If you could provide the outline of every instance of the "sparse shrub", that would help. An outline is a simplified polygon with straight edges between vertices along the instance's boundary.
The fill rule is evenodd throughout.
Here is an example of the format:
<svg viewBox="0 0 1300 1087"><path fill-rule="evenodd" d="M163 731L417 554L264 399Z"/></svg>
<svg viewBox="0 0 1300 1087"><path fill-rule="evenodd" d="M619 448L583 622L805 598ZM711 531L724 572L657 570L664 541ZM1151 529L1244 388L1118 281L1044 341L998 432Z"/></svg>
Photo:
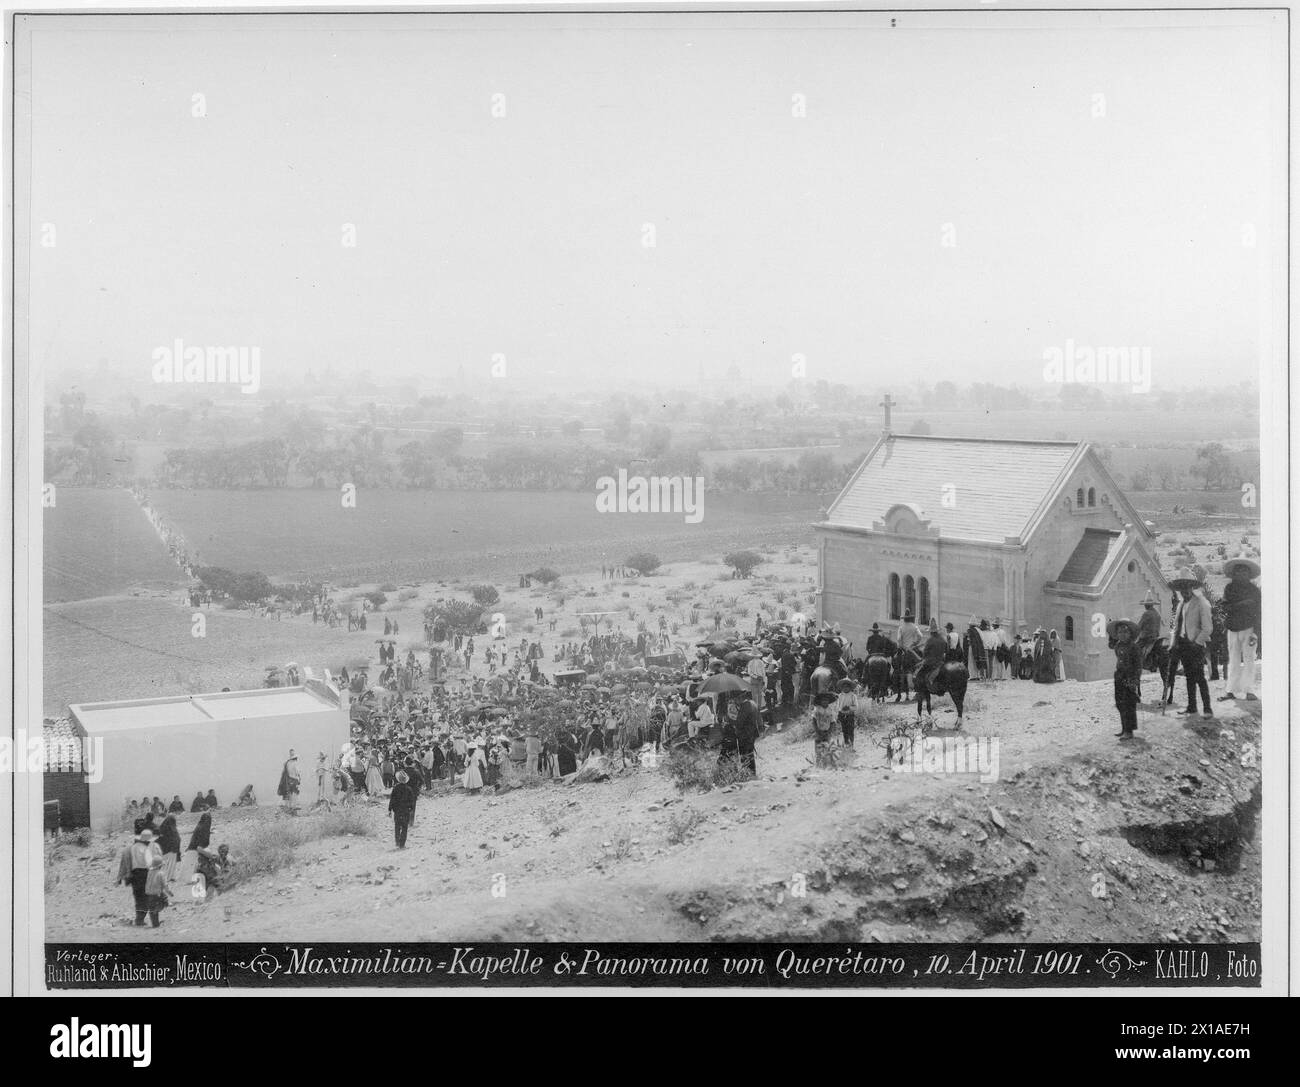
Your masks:
<svg viewBox="0 0 1300 1087"><path fill-rule="evenodd" d="M380 590L376 590L364 594L365 599L369 601L374 609L380 609L387 601L387 597L386 593Z"/></svg>
<svg viewBox="0 0 1300 1087"><path fill-rule="evenodd" d="M622 860L629 856L633 850L632 835L630 831L623 830L613 834L609 842L602 843L602 849L605 859Z"/></svg>
<svg viewBox="0 0 1300 1087"><path fill-rule="evenodd" d="M470 587L470 593L475 602L484 608L498 603L500 599L499 591L494 586L485 584L477 584Z"/></svg>
<svg viewBox="0 0 1300 1087"><path fill-rule="evenodd" d="M683 792L694 791L708 791L713 786L713 774L717 755L707 750L701 751L688 748L677 748L661 763L678 789Z"/></svg>
<svg viewBox="0 0 1300 1087"><path fill-rule="evenodd" d="M661 561L654 553L644 552L637 552L627 557L624 563L625 566L635 571L642 576L648 576L661 567Z"/></svg>
<svg viewBox="0 0 1300 1087"><path fill-rule="evenodd" d="M366 836L371 835L371 828L361 808L345 806L318 815L278 820L263 827L256 837L236 855L236 862L223 879L223 890L227 891L248 879L278 871L292 864L297 847L310 841L347 835Z"/></svg>
<svg viewBox="0 0 1300 1087"><path fill-rule="evenodd" d="M396 585L389 583L385 583L379 586L379 590L385 593L393 593L398 591L398 587Z"/></svg>
<svg viewBox="0 0 1300 1087"><path fill-rule="evenodd" d="M742 550L729 553L723 557L723 564L732 567L741 578L748 578L756 567L764 561L762 556L753 550Z"/></svg>
<svg viewBox="0 0 1300 1087"><path fill-rule="evenodd" d="M529 576L533 579L546 586L552 585L559 580L560 574L552 568L543 566L532 572Z"/></svg>
<svg viewBox="0 0 1300 1087"><path fill-rule="evenodd" d="M667 839L670 844L675 845L681 844L686 841L695 827L702 823L707 821L707 814L695 808L683 808L670 814L667 823Z"/></svg>
<svg viewBox="0 0 1300 1087"><path fill-rule="evenodd" d="M398 602L406 603L419 597L419 591L415 589L402 589L398 595Z"/></svg>

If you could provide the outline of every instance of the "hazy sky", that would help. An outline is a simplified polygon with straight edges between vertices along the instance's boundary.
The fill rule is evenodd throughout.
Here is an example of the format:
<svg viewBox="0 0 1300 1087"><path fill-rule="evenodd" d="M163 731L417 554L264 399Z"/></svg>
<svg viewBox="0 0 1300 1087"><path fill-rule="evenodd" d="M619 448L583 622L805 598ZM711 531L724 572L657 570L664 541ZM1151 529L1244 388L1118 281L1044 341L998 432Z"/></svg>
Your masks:
<svg viewBox="0 0 1300 1087"><path fill-rule="evenodd" d="M492 15L475 29L449 30L413 20L399 30L355 18L345 33L251 21L84 31L69 19L34 34L32 225L56 224L57 246L32 249L32 354L53 369L105 359L149 367L152 348L181 336L187 343L261 346L264 382L328 363L402 373L421 368L485 372L498 351L521 378L553 369L601 376L650 374L687 381L736 363L757 380L783 380L800 352L811 378L874 380L901 369L911 378L1036 382L1046 347L1065 343L1151 346L1154 385L1255 374L1265 259L1285 209L1270 209L1270 140L1284 140L1285 105L1268 81L1267 27L992 29L844 28L711 29L684 16L643 18L635 31L593 18L578 30ZM343 223L356 224L356 248L343 247ZM205 95L206 117L192 117L193 94ZM793 95L805 95L806 117L792 117ZM505 118L492 117L494 94L505 95ZM1256 247L1242 244L1245 223L1258 229ZM642 245L645 223L655 226L655 247ZM957 246L941 245L949 223Z"/></svg>

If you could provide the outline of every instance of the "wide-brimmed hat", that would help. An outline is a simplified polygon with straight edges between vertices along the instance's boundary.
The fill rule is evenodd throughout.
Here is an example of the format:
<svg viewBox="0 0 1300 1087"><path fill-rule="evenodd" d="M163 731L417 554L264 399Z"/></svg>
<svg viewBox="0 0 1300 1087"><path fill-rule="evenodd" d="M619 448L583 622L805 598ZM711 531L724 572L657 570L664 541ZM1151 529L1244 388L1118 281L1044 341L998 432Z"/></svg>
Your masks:
<svg viewBox="0 0 1300 1087"><path fill-rule="evenodd" d="M1106 630L1109 638L1113 640L1117 637L1117 632L1122 628L1126 628L1132 637L1136 637L1138 632L1137 624L1130 619L1126 618L1120 618L1109 621L1106 626Z"/></svg>
<svg viewBox="0 0 1300 1087"><path fill-rule="evenodd" d="M1169 580L1170 588L1178 589L1195 587L1201 585L1201 579L1197 577L1190 567L1184 566L1177 569L1174 577Z"/></svg>
<svg viewBox="0 0 1300 1087"><path fill-rule="evenodd" d="M1248 576L1252 579L1259 576L1261 572L1261 566L1255 559L1243 554L1227 560L1223 563L1223 572L1225 576L1232 577L1237 567L1242 566L1246 567L1249 572Z"/></svg>
<svg viewBox="0 0 1300 1087"><path fill-rule="evenodd" d="M852 692L857 690L857 684L851 679L846 677L840 680L837 685L837 689L842 692Z"/></svg>
<svg viewBox="0 0 1300 1087"><path fill-rule="evenodd" d="M398 783L406 783L410 780L408 774L404 771L398 771L396 775L396 779Z"/></svg>
<svg viewBox="0 0 1300 1087"><path fill-rule="evenodd" d="M1141 602L1144 607L1150 607L1157 606L1159 602L1152 589L1148 588L1146 594Z"/></svg>
<svg viewBox="0 0 1300 1087"><path fill-rule="evenodd" d="M905 610L903 617L903 621L909 621L909 622L913 620L913 613L909 610Z"/></svg>
<svg viewBox="0 0 1300 1087"><path fill-rule="evenodd" d="M976 616L972 615L969 621L969 626L978 626L979 621Z"/></svg>
<svg viewBox="0 0 1300 1087"><path fill-rule="evenodd" d="M879 633L880 629L878 622L874 622L870 628L872 633Z"/></svg>
<svg viewBox="0 0 1300 1087"><path fill-rule="evenodd" d="M148 829L143 829L136 837L136 841L137 841L147 844L153 841L154 835L152 831Z"/></svg>

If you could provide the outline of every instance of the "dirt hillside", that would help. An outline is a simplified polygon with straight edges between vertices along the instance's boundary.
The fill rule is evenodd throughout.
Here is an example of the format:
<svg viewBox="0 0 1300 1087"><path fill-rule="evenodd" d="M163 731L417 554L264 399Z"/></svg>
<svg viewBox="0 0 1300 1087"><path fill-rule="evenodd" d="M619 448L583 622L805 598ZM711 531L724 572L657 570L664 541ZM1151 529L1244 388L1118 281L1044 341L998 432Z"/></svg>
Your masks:
<svg viewBox="0 0 1300 1087"><path fill-rule="evenodd" d="M1042 685L1014 680L973 684L964 734L997 742L997 780L970 773L916 772L892 766L881 743L889 727L915 714L912 705L886 707L846 768L812 770L812 745L798 720L758 743L759 779L729 788L680 793L665 767L628 769L606 782L574 785L546 782L497 796L450 791L422 798L407 851L396 851L382 801L363 806L369 835L324 838L299 847L288 866L202 905L185 895L192 854L182 866L178 896L156 938L169 941L490 940L1153 940L1228 941L1260 938L1260 731L1255 704L1216 703L1218 719L1193 721L1142 711L1138 741L1120 744L1109 682ZM123 839L100 836L81 847L69 839L49 849L46 937L54 941L138 940L142 931L124 926L130 893L111 884ZM289 819L309 826L312 815L289 816L269 808L217 814L213 842L228 842L236 855ZM954 736L951 704L936 705L937 737ZM183 842L195 816L182 821Z"/></svg>

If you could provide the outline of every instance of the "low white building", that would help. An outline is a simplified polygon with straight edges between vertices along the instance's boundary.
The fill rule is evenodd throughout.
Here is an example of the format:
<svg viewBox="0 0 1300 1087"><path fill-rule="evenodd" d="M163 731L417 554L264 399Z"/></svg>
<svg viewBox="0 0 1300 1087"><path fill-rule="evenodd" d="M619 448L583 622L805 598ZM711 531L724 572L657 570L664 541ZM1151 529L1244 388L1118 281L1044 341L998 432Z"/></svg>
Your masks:
<svg viewBox="0 0 1300 1087"><path fill-rule="evenodd" d="M91 826L98 831L111 828L129 800L158 796L167 804L178 794L188 809L196 793L214 790L221 807L229 807L247 784L253 785L259 804L274 804L281 771L291 747L298 755L305 797L315 793L314 771L319 751L334 758L351 733L347 697L326 683L310 679L304 686L72 705L69 712L78 732L92 741L102 740L102 778L86 785Z"/></svg>

